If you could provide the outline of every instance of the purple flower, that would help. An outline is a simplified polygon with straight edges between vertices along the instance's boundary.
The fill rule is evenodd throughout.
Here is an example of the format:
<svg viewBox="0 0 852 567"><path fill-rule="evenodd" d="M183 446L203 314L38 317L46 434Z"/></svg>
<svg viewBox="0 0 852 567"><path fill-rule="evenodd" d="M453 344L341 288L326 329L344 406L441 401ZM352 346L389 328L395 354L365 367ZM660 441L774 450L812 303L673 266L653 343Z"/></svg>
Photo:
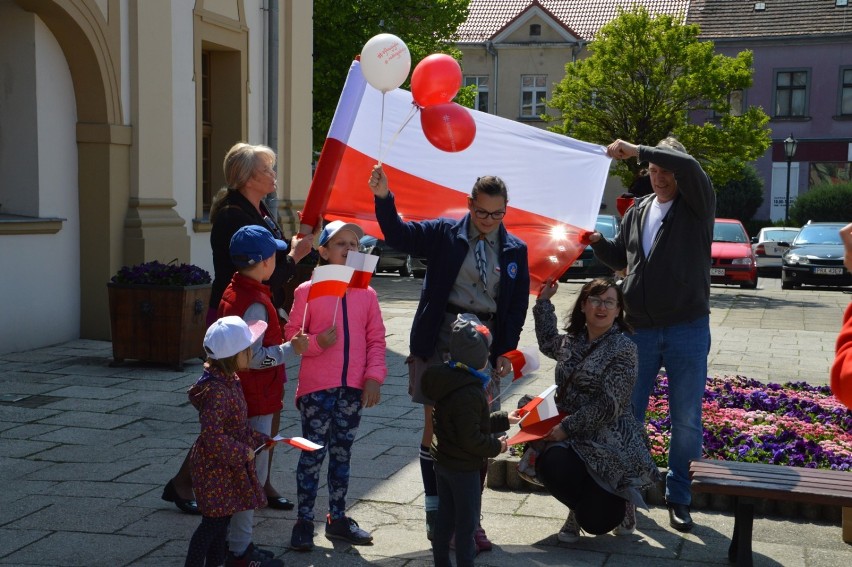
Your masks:
<svg viewBox="0 0 852 567"><path fill-rule="evenodd" d="M191 264L176 264L174 260L168 264L164 264L158 261L152 261L146 263L123 267L111 279L112 283L163 286L177 286L182 287L196 285L207 284L212 281L210 275L206 270Z"/></svg>

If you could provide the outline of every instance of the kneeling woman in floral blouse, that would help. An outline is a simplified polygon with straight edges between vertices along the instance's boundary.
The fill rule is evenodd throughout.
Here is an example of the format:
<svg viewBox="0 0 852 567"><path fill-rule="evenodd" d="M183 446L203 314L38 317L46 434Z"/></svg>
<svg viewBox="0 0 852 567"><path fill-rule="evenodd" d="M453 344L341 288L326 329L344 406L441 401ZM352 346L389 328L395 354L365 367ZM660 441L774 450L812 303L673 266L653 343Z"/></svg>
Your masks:
<svg viewBox="0 0 852 567"><path fill-rule="evenodd" d="M557 361L555 372L557 409L565 416L538 445L540 453L536 462L537 477L552 495L569 508L569 516L558 536L559 541L570 543L579 540L581 530L593 534L602 534L615 529L617 534L629 534L635 530L635 510L637 505L646 508L639 489L655 482L659 473L651 457L643 427L634 418L631 409L631 394L637 372L637 347L622 333L632 331L622 319L623 300L621 290L612 279L596 279L583 286L571 313L565 334L559 334L554 307L550 300L559 286L553 279L545 282L533 309L537 339L541 352Z"/></svg>

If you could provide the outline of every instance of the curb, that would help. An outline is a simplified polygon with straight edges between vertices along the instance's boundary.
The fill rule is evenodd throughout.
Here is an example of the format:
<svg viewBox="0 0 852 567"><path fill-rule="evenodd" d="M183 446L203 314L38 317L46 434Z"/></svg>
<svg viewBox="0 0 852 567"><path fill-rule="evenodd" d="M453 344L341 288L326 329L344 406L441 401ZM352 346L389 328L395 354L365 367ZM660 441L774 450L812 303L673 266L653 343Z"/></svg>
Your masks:
<svg viewBox="0 0 852 567"><path fill-rule="evenodd" d="M842 520L842 507L825 505L803 504L795 502L763 499L755 501L755 516L765 517L769 516L816 521L826 521L840 525ZM486 481L487 486L492 489L507 489L515 491L538 492L547 492L543 487L530 483L518 475L517 466L520 457L504 454L489 460ZM699 493L693 493L691 510L708 510L734 513L734 499L726 495ZM665 506L665 475L668 469L660 469L663 480L643 491L643 497L648 505Z"/></svg>

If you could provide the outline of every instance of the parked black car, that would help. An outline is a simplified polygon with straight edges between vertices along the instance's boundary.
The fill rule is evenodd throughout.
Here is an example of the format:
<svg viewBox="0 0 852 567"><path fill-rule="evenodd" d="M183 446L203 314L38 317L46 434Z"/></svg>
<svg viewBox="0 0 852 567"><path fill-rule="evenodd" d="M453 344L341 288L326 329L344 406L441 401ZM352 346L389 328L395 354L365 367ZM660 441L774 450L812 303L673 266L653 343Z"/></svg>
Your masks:
<svg viewBox="0 0 852 567"><path fill-rule="evenodd" d="M793 240L789 249L782 257L782 289L798 288L803 284L830 286L852 286L852 274L844 267L844 247L838 231L847 223L817 222L808 222L799 232Z"/></svg>
<svg viewBox="0 0 852 567"><path fill-rule="evenodd" d="M613 270L597 259L591 246L587 246L576 261L563 273L559 280L564 282L570 279L602 277L610 277L614 276ZM604 238L613 238L618 231L620 224L619 218L613 215L598 215L595 228L596 231L601 233Z"/></svg>
<svg viewBox="0 0 852 567"><path fill-rule="evenodd" d="M376 272L397 272L404 277L414 276L420 278L424 277L426 269L426 259L409 255L399 251L389 246L382 240L366 234L360 241L360 249L361 253L376 255L380 257L377 265Z"/></svg>

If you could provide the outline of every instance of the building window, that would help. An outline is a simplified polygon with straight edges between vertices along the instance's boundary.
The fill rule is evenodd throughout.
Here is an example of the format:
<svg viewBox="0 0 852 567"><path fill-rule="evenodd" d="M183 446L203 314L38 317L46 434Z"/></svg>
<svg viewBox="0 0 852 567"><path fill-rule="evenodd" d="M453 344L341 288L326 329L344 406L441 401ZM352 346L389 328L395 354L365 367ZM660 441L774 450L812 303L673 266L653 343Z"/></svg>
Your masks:
<svg viewBox="0 0 852 567"><path fill-rule="evenodd" d="M840 112L840 116L852 116L852 68L846 68L841 70Z"/></svg>
<svg viewBox="0 0 852 567"><path fill-rule="evenodd" d="M476 85L476 95L474 109L484 112L488 112L489 96L489 76L476 76L470 75L464 77L464 86Z"/></svg>
<svg viewBox="0 0 852 567"><path fill-rule="evenodd" d="M738 89L729 93L727 97L727 102L729 106L729 114L732 116L742 116L746 108L744 90ZM713 111L713 118L718 119L723 115L721 113Z"/></svg>
<svg viewBox="0 0 852 567"><path fill-rule="evenodd" d="M546 75L522 75L521 80L521 118L538 118L545 112L546 88Z"/></svg>
<svg viewBox="0 0 852 567"><path fill-rule="evenodd" d="M774 117L806 117L808 88L808 72L803 70L794 70L792 71L776 71L775 110Z"/></svg>
<svg viewBox="0 0 852 567"><path fill-rule="evenodd" d="M541 25L539 24L531 24L529 27L529 35L532 36L540 36L541 34Z"/></svg>

